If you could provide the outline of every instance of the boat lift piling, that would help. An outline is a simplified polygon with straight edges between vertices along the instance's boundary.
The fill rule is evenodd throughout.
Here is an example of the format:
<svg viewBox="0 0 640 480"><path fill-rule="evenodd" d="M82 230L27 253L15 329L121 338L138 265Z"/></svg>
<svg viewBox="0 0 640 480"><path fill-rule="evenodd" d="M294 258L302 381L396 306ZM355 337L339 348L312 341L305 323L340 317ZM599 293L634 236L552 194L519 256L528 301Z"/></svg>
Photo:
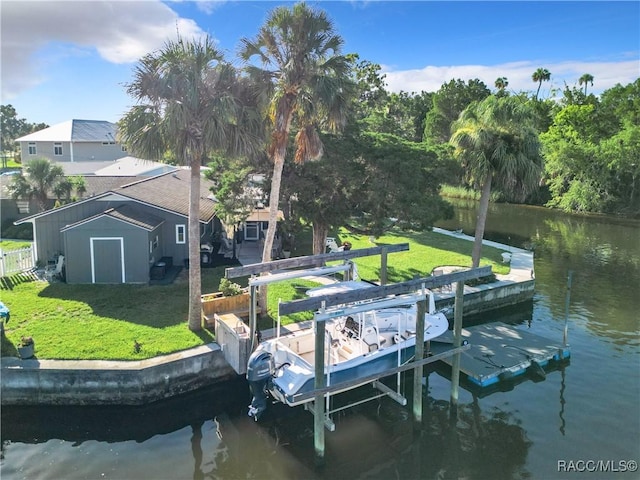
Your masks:
<svg viewBox="0 0 640 480"><path fill-rule="evenodd" d="M460 348L462 341L462 325L463 313L464 291L464 282L457 282L456 287L454 310L454 319L453 342L454 348ZM460 363L460 354L458 353L452 357L452 368L451 389L450 402L451 408L450 413L452 418L457 416L458 399L459 395Z"/></svg>
<svg viewBox="0 0 640 480"><path fill-rule="evenodd" d="M415 362L419 362L423 360L424 356L424 333L426 306L426 290L423 283L421 286L421 295L422 299L417 303L416 332L416 341L414 358ZM422 388L423 366L418 364L414 369L413 388L413 408L414 426L418 429L422 422Z"/></svg>

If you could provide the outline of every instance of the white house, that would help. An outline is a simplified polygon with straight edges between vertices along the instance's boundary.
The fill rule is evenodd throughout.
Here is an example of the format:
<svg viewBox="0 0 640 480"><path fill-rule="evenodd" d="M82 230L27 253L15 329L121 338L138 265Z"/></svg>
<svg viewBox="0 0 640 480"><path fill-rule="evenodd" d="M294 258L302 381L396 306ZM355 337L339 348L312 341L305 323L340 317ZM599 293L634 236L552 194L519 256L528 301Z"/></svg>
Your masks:
<svg viewBox="0 0 640 480"><path fill-rule="evenodd" d="M92 120L83 120L73 119L24 136L15 140L20 143L21 155L21 160L23 164L36 157L43 157L55 162L100 162L111 161L121 158L127 154L124 146L116 142L117 125L108 121Z"/></svg>

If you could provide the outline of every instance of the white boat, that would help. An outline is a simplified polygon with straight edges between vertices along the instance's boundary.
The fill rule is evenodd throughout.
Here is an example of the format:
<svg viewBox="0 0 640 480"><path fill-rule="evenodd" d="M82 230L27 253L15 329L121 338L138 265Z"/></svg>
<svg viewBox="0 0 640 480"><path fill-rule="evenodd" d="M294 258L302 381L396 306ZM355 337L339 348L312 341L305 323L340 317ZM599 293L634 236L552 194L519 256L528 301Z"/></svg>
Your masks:
<svg viewBox="0 0 640 480"><path fill-rule="evenodd" d="M362 302L348 306L342 306L325 312L325 333L324 370L327 385L345 384L344 390L337 389L332 394L359 386L358 379L364 379L361 385L371 382L372 376L408 362L414 356L416 335L417 295ZM314 400L315 356L315 327L263 341L249 358L247 374L253 396L248 414L257 420L267 407L267 393L276 400L290 406L300 405ZM425 316L424 340L428 341L444 333L448 328L448 321L443 313L435 311L433 295L429 294L429 312ZM371 287L371 285L360 281L346 281L312 289L307 292L310 296L329 295L352 290Z"/></svg>

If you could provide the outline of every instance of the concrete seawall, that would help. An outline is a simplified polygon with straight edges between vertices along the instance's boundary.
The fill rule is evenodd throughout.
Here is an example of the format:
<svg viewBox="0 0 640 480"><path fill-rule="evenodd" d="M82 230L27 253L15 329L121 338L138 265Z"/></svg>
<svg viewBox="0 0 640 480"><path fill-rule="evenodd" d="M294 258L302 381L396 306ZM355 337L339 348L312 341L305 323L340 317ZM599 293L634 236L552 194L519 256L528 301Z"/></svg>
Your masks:
<svg viewBox="0 0 640 480"><path fill-rule="evenodd" d="M138 361L80 361L21 359L5 356L1 361L1 395L2 405L142 405L190 391L235 377L236 374L226 361L218 344L212 343L207 345L174 354Z"/></svg>
<svg viewBox="0 0 640 480"><path fill-rule="evenodd" d="M182 352L140 361L102 361L24 360L6 356L0 360L1 374L1 405L142 405L198 389L205 386L237 377L236 373L225 359L220 346L216 342ZM504 250L511 254L511 269L508 275L496 275L497 282L473 287L465 285L464 314L467 315L517 304L531 299L534 293L535 279L533 264L533 253L493 242L486 241L482 243ZM436 293L436 306L440 308L453 307L455 293L442 291ZM434 228L435 232L471 241L472 237Z"/></svg>

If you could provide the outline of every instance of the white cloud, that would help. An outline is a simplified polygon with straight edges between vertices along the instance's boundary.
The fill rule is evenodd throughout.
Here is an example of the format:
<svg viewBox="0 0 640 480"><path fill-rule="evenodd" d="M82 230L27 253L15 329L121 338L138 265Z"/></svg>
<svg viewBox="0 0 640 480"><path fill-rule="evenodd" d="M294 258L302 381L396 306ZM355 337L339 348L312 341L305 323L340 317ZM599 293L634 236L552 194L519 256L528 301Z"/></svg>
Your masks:
<svg viewBox="0 0 640 480"><path fill-rule="evenodd" d="M181 18L166 5L158 1L57 1L37 2L23 1L2 1L1 35L2 89L3 102L23 91L42 82L45 76L44 65L38 62L37 53L50 45L64 45L70 55L85 54L94 50L104 59L115 64L134 62L145 54L161 47L167 39L176 37L178 31L183 38L192 38L205 34L194 21Z"/></svg>
<svg viewBox="0 0 640 480"><path fill-rule="evenodd" d="M465 81L477 78L484 82L493 91L495 81L498 77L506 77L509 83L508 90L517 92L524 91L535 91L538 85L530 78L537 68L546 68L551 74L550 82L543 82L540 94L542 98L548 97L553 88L563 89L565 84L572 86L578 86L578 79L587 72L594 77L594 85L589 87L589 91L597 94L618 84L625 85L634 81L640 76L639 63L638 58L634 60L615 62L595 62L569 61L558 63L539 63L528 61L514 62L496 65L427 66L421 69L397 70L387 66L382 66L382 71L386 76L386 80L389 90L395 92L402 90L409 92L435 92L444 84L453 79L461 79Z"/></svg>

